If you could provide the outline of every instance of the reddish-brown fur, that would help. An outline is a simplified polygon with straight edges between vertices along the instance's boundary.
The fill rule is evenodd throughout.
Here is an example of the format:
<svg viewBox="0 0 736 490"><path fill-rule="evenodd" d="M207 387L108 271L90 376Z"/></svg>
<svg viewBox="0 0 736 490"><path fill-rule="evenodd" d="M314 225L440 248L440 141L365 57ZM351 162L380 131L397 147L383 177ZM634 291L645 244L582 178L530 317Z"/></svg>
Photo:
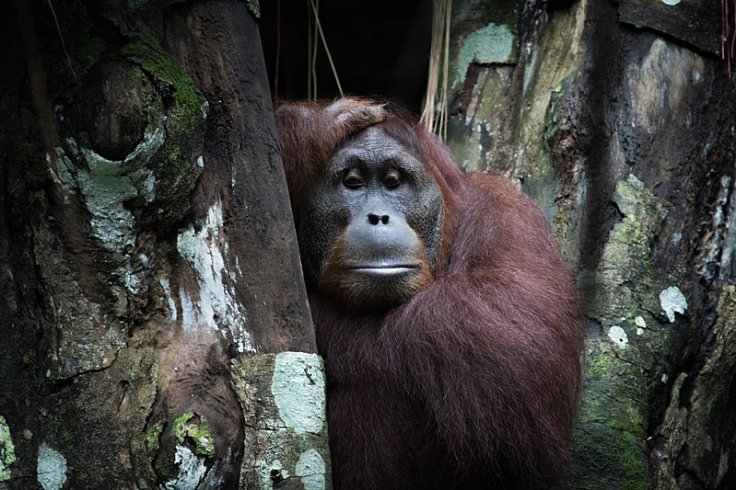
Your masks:
<svg viewBox="0 0 736 490"><path fill-rule="evenodd" d="M558 252L546 222L536 205L502 178L479 174L462 174L442 144L416 123L376 102L344 98L338 107L316 104L292 104L280 107L277 116L285 167L296 217L305 194L338 146L371 124L381 124L385 131L416 153L430 169L442 192L446 213L441 254L433 282L402 305L385 313L361 315L334 303L310 285L310 299L321 354L325 357L328 371L328 406L335 486L342 489L544 489L559 478L567 463L580 378L584 331L574 282Z"/></svg>

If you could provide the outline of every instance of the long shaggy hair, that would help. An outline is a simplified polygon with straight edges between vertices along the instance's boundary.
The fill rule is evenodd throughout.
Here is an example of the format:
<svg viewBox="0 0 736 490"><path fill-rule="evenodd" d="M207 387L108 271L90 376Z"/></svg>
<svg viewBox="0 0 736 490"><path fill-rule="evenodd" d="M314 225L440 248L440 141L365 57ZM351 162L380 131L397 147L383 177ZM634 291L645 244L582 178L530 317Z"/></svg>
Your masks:
<svg viewBox="0 0 736 490"><path fill-rule="evenodd" d="M581 360L584 338L583 316L574 282L559 254L546 221L535 204L502 178L481 174L462 174L443 145L405 113L377 101L342 99L331 104L305 103L283 105L277 112L279 135L295 216L309 188L321 174L335 150L368 126L376 124L416 155L429 169L442 193L445 217L440 255L433 281L401 305L382 313L360 314L323 296L315 285L308 285L320 353L325 357L328 375L328 412L335 487L345 489L545 489L561 477L569 457L574 416L581 380Z"/></svg>

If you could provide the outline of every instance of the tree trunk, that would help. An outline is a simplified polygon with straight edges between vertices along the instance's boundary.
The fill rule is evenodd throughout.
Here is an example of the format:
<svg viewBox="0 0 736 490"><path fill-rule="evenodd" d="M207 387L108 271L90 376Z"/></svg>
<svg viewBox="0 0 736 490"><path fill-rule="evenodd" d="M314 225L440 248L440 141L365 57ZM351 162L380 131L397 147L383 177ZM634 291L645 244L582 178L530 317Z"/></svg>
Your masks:
<svg viewBox="0 0 736 490"><path fill-rule="evenodd" d="M503 173L536 199L545 210L569 262L577 268L590 319L585 390L581 403L575 467L565 488L596 489L724 489L736 487L736 389L736 293L734 289L736 229L736 139L734 135L736 88L720 58L720 20L718 6L705 1L675 3L644 0L551 2L491 2L480 0L454 1L450 58L451 114L448 144L465 168Z"/></svg>
<svg viewBox="0 0 736 490"><path fill-rule="evenodd" d="M257 25L246 1L218 0L203 2L49 2L17 0L1 21L0 40L9 47L0 76L0 333L0 488L269 488L280 481L289 488L324 488L329 486L323 373L315 346L283 170L275 136L271 104Z"/></svg>

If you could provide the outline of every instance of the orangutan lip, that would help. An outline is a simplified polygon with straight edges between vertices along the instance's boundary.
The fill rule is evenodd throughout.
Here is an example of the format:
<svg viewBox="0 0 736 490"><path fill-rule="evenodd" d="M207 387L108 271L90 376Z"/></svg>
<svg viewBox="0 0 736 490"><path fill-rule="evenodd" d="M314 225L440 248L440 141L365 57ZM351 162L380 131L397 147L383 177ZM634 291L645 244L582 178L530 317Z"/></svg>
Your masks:
<svg viewBox="0 0 736 490"><path fill-rule="evenodd" d="M417 269L420 267L414 264L381 264L379 265L356 265L349 268L353 271L379 275L390 275L402 273Z"/></svg>

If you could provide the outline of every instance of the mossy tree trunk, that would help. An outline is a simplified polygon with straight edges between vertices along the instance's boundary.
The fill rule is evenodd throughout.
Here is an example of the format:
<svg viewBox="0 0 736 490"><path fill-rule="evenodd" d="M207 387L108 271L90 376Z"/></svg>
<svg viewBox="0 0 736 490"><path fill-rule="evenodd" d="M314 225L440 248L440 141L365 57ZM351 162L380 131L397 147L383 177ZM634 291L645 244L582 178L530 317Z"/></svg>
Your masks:
<svg viewBox="0 0 736 490"><path fill-rule="evenodd" d="M657 0L497 2L482 0L461 0L453 3L450 77L452 90L449 146L466 169L497 171L511 178L543 206L570 263L577 268L590 319L585 392L581 404L575 467L565 488L596 489L736 489L736 294L734 290L736 227L736 86L720 57L720 6L708 1L662 2Z"/></svg>
<svg viewBox="0 0 736 490"><path fill-rule="evenodd" d="M0 488L270 488L273 482L287 480L296 488L329 487L322 367L317 356L283 172L274 131L270 96L254 13L258 2L88 1L53 2L16 0L0 21L0 40L6 48L0 75L0 399Z"/></svg>

